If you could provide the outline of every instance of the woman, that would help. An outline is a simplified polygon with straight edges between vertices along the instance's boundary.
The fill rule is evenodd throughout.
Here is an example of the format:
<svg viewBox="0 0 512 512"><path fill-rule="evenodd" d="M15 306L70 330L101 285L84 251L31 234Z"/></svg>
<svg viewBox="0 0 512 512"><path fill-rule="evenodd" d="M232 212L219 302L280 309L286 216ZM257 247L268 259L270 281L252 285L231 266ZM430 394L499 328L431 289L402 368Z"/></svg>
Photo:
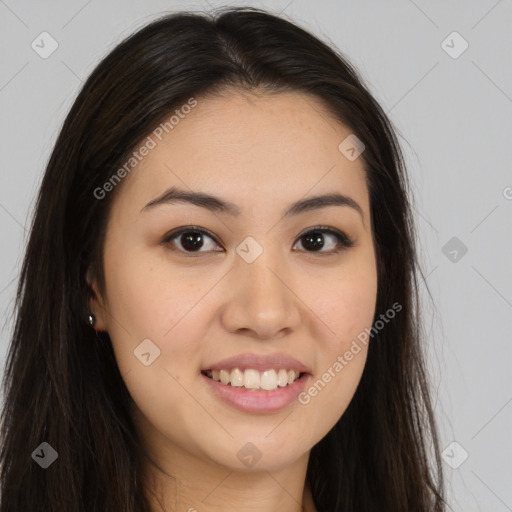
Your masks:
<svg viewBox="0 0 512 512"><path fill-rule="evenodd" d="M4 375L5 401L2 418L1 511L148 511L173 510L445 511L439 449L420 337L414 241L403 160L392 128L382 110L343 56L291 22L254 8L227 9L213 17L183 12L164 17L143 28L116 47L91 74L63 124L42 183L18 290L16 324Z"/></svg>

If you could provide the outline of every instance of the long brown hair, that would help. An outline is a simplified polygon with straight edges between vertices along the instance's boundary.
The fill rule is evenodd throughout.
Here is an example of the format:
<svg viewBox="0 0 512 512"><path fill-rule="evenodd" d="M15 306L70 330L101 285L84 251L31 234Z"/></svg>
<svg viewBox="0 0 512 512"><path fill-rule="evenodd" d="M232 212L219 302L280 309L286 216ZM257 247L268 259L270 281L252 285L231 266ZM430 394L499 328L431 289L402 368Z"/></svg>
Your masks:
<svg viewBox="0 0 512 512"><path fill-rule="evenodd" d="M225 8L212 15L183 12L167 15L149 24L122 42L100 62L83 86L64 123L46 169L38 197L16 297L16 319L4 374L5 401L1 421L1 512L40 511L115 511L137 512L150 511L141 479L143 453L129 413L131 400L118 369L108 334L97 334L85 323L91 291L85 279L90 264L102 290L104 285L102 256L105 228L113 193L100 200L93 194L120 168L134 149L168 114L191 97L232 87L239 90L298 91L314 95L362 141L378 266L377 319L397 301L404 309L373 338L360 384L347 410L329 433L311 451L307 476L318 511L444 512L443 482L436 428L425 367L418 300L418 273L408 187L402 154L391 124L355 70L339 52L290 21L255 8ZM58 461L43 471L31 454L44 441L58 452Z"/></svg>

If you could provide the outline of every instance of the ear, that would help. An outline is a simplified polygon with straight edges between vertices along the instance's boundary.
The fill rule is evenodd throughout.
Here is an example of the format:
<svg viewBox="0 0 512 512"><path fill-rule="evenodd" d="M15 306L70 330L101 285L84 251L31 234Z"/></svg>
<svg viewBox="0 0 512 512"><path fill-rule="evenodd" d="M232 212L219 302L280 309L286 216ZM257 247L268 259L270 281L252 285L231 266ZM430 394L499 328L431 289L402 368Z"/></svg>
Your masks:
<svg viewBox="0 0 512 512"><path fill-rule="evenodd" d="M96 278L93 277L91 268L90 266L85 277L90 290L89 306L89 310L96 318L94 329L98 331L107 331L108 329L107 316L104 298L101 295L98 289Z"/></svg>

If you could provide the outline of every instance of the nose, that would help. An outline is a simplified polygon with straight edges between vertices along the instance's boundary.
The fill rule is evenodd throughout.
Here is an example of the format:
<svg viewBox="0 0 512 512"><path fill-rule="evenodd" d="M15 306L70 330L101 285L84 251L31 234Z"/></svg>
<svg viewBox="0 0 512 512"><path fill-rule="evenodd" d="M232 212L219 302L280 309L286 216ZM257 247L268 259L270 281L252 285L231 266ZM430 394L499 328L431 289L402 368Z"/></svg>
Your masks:
<svg viewBox="0 0 512 512"><path fill-rule="evenodd" d="M285 263L278 264L277 258L265 250L254 262L248 263L239 257L234 263L235 267L229 274L227 298L222 311L221 320L225 329L232 333L242 334L261 340L277 339L297 329L301 320L301 308L303 304L294 290L294 284L291 272Z"/></svg>

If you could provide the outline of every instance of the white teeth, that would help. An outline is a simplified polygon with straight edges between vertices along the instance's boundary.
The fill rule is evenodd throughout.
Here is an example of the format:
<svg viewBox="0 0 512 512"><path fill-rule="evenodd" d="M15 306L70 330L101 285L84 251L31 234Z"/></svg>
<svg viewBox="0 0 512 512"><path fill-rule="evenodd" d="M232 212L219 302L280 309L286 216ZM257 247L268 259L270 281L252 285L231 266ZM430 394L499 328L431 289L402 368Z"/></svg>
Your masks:
<svg viewBox="0 0 512 512"><path fill-rule="evenodd" d="M274 369L270 369L272 370L267 370L262 373L261 376L260 388L267 390L274 390L278 388L277 379L277 375Z"/></svg>
<svg viewBox="0 0 512 512"><path fill-rule="evenodd" d="M245 388L250 389L258 389L260 386L260 375L258 371L249 369L243 373L243 384Z"/></svg>
<svg viewBox="0 0 512 512"><path fill-rule="evenodd" d="M280 369L277 375L277 383L279 387L285 387L288 383L288 375L286 370L282 369Z"/></svg>
<svg viewBox="0 0 512 512"><path fill-rule="evenodd" d="M236 368L231 373L230 379L231 383L232 386L237 387L242 387L244 383L244 372L243 372Z"/></svg>
<svg viewBox="0 0 512 512"><path fill-rule="evenodd" d="M220 370L220 381L224 384L226 385L229 384L230 380L230 374L228 371L224 370ZM213 378L213 375L212 376Z"/></svg>
<svg viewBox="0 0 512 512"><path fill-rule="evenodd" d="M226 370L209 370L205 373L214 380L226 385L230 384L235 387L243 387L249 390L265 390L270 391L291 384L300 377L300 372L294 370L278 369L280 370L271 369L260 372L253 369L246 369L243 373L240 369L236 368L230 372Z"/></svg>

